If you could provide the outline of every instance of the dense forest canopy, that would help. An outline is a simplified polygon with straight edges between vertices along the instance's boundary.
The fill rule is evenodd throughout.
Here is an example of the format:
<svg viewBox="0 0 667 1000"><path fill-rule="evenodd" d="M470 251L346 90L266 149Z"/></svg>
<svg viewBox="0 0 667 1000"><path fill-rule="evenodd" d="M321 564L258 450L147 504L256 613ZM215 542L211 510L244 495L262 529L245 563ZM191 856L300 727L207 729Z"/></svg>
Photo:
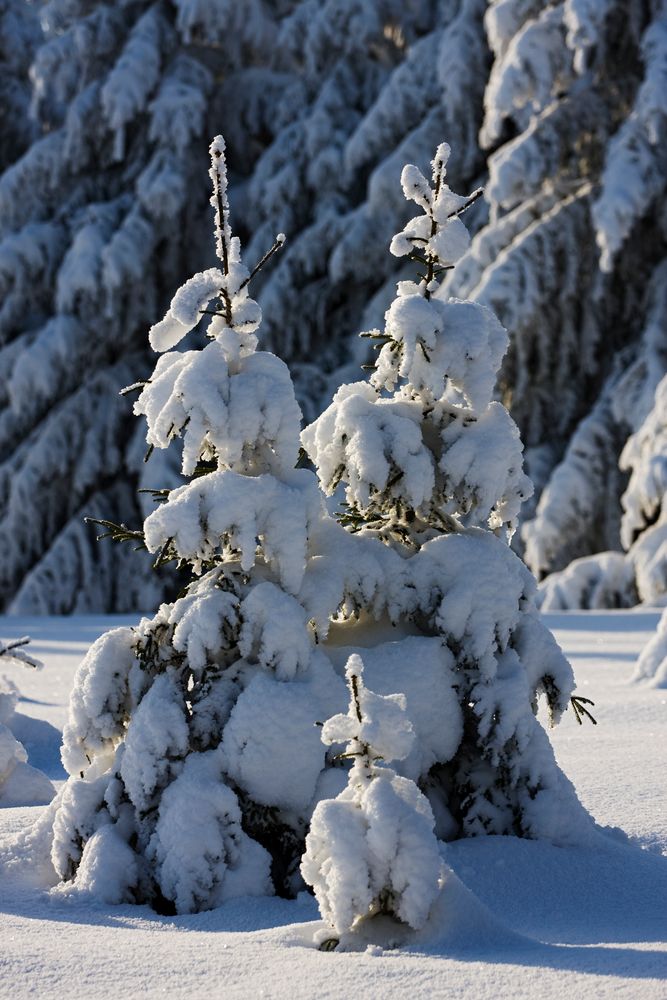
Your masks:
<svg viewBox="0 0 667 1000"><path fill-rule="evenodd" d="M424 169L442 139L456 150L450 181L460 191L484 185L485 195L467 215L474 241L441 293L492 306L512 338L497 389L521 430L536 494L518 537L531 569L542 578L587 556L589 562L545 591L560 605L657 601L667 589L658 543L664 486L645 444L644 421L657 421L655 391L667 368L665 170L667 139L667 10L664 2L496 0L247 0L166 0L105 3L98 0L2 1L0 5L0 371L0 608L24 613L152 608L171 583L146 565L143 574L128 547L97 546L84 514L138 525L143 517L137 487L166 487L178 483L178 462L149 458L131 419L131 400L117 392L150 372L143 331L162 315L183 278L212 262L207 233L206 151L211 136L222 131L227 140L232 211L251 267L281 231L288 237L283 252L257 279L255 293L264 313L263 344L288 362L306 421L323 411L339 383L361 377L368 344L357 331L380 326L406 264L385 251L407 216L398 179L407 160ZM627 529L629 511L644 511Z"/></svg>

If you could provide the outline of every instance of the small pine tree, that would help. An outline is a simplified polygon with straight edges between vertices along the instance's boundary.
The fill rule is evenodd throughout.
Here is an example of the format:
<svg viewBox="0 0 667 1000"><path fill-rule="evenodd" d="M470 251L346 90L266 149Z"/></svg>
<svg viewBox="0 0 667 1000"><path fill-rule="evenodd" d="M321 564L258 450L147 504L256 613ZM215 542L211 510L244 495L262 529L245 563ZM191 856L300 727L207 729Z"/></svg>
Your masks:
<svg viewBox="0 0 667 1000"><path fill-rule="evenodd" d="M364 542L381 541L392 554L382 599L341 609L344 620L329 637L349 652L362 645L368 683L378 692L403 691L417 735L416 748L398 769L421 784L432 802L441 838L489 833L565 839L578 836L590 823L571 787L557 767L546 734L536 718L538 694L545 695L552 724L568 706L574 685L572 670L534 608L535 581L508 545L523 501L532 490L523 470L519 432L504 407L492 399L496 373L507 345L507 334L491 311L476 303L439 297L441 279L467 249L468 236L460 216L477 195L465 198L452 193L445 180L449 147L443 143L435 153L431 185L415 166L406 166L402 175L403 194L422 209L392 241L391 251L416 262L422 270L418 282L401 281L382 330L369 333L380 349L370 382L342 386L330 407L301 436L327 493L346 485L341 521ZM395 627L393 643L376 625L369 629L369 612Z"/></svg>
<svg viewBox="0 0 667 1000"><path fill-rule="evenodd" d="M334 585L321 580L330 536L341 537L340 561L349 563L346 533L327 517L315 474L294 468L298 458L300 416L287 367L274 355L256 350L260 309L247 290L251 275L241 262L239 242L230 231L224 146L221 136L210 145L218 267L194 275L175 295L165 318L150 330L150 343L161 355L134 408L147 417L149 448L167 448L180 437L185 486L155 493L158 504L139 533L111 525L117 537L141 538L159 562L175 559L191 578L180 598L134 628L117 628L93 644L77 675L64 734L63 760L70 776L53 810L50 859L66 891L81 891L113 901L147 901L167 912L206 909L234 895L289 891L301 852L307 817L326 759L315 723L338 709L344 700L344 685L315 643L316 633L342 599ZM211 315L203 350L171 351L204 315ZM281 247L284 237L278 236L269 254Z"/></svg>
<svg viewBox="0 0 667 1000"><path fill-rule="evenodd" d="M305 881L313 887L324 919L338 936L355 930L363 919L380 914L390 915L418 930L425 922L439 891L443 867L434 830L434 819L429 803L413 781L399 775L386 764L408 757L416 734L406 715L406 698L401 694L380 697L363 685L363 660L354 653L347 662L346 673L350 694L349 713L332 717L323 726L322 741L329 745L347 743L343 757L352 759L347 786L336 798L319 801L313 814L301 868ZM327 937L322 945L335 943L335 939Z"/></svg>

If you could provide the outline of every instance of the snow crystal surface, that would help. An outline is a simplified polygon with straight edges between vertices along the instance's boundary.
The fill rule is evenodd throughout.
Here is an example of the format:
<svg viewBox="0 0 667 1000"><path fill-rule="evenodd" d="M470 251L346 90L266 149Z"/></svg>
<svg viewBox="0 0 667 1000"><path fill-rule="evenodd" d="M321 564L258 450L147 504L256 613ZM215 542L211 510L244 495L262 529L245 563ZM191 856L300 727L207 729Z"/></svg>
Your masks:
<svg viewBox="0 0 667 1000"><path fill-rule="evenodd" d="M136 809L142 813L155 806L154 794L167 784L167 775L182 768L182 761L189 748L189 732L178 678L166 672L157 677L136 708L127 728L120 765L120 773L128 795Z"/></svg>
<svg viewBox="0 0 667 1000"><path fill-rule="evenodd" d="M159 359L150 383L145 386L134 407L134 413L147 416L147 442L155 447L166 448L177 435L183 438L182 472L188 477L202 458L216 458L220 468L250 471L263 462L280 473L294 467L297 458L300 415L287 368L276 356L263 352L244 353L235 358L217 339L201 351L169 352Z"/></svg>
<svg viewBox="0 0 667 1000"><path fill-rule="evenodd" d="M11 678L0 674L0 807L47 804L54 797L55 789L48 777L35 767L31 766L26 748L13 731L15 729L20 732L20 721L15 712L21 696L17 686ZM4 656L0 661L8 665L13 656ZM25 660L17 658L17 662L25 666Z"/></svg>
<svg viewBox="0 0 667 1000"><path fill-rule="evenodd" d="M105 750L111 759L123 731L119 719L128 697L128 676L135 661L132 647L134 638L130 627L115 628L103 635L91 646L79 667L71 694L69 719L63 734L62 761L70 774L77 774L87 769L92 758Z"/></svg>
<svg viewBox="0 0 667 1000"><path fill-rule="evenodd" d="M349 656L354 652L361 654L364 664L364 678L370 689L380 695L402 694L405 699L405 710L414 731L415 737L408 752L403 755L394 755L396 771L416 781L426 776L431 766L437 761L449 761L460 744L463 726L462 714L455 686L454 657L439 637L408 636L404 638L356 649L343 645L335 647L326 646L327 654L341 671ZM358 641L363 638L360 634L353 637Z"/></svg>

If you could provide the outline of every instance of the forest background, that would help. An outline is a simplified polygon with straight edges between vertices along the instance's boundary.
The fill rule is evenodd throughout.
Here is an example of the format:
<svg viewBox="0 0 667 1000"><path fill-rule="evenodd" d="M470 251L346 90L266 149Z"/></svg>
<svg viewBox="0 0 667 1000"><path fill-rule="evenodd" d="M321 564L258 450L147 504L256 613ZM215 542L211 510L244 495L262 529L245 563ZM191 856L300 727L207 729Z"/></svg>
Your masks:
<svg viewBox="0 0 667 1000"><path fill-rule="evenodd" d="M466 217L475 239L442 292L490 305L511 333L497 391L519 425L536 491L514 542L542 584L543 608L612 607L664 603L667 592L667 381L667 213L667 4L654 0L437 0L130 0L0 1L0 611L27 614L149 609L175 587L169 572L158 575L127 546L98 545L85 515L138 525L151 504L138 489L174 486L180 474L171 454L145 456L144 430L132 416L132 400L118 391L151 371L146 335L186 276L212 263L206 163L209 139L220 131L227 139L232 217L251 267L282 231L288 242L253 285L263 313L263 344L289 363L306 421L316 418L340 383L362 377L368 343L357 332L379 326L406 267L385 249L408 215L398 179L405 161L426 167L439 141L451 143L451 187L465 192L483 184L485 193Z"/></svg>

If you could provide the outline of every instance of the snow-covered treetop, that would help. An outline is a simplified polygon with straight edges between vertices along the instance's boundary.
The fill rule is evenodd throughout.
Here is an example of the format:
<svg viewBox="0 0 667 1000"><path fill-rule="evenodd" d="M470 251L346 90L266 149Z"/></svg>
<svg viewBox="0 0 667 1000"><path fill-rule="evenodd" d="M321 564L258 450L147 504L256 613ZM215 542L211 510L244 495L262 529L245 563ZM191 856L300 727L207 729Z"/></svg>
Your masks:
<svg viewBox="0 0 667 1000"><path fill-rule="evenodd" d="M210 324L208 333L212 339L228 328L239 334L243 348L253 350L257 339L250 340L242 335L253 335L261 320L261 312L257 303L248 294L249 273L241 261L239 239L232 236L229 220L229 208L227 194L227 174L224 154L225 146L223 136L217 136L210 145L211 167L209 172L213 185L211 203L215 211L216 252L223 268L212 268L194 275L178 290L165 317L149 331L149 340L154 350L160 353L175 347L199 322L209 303L215 298L220 298L221 309L215 313L219 322Z"/></svg>
<svg viewBox="0 0 667 1000"><path fill-rule="evenodd" d="M406 713L406 699L404 694L379 695L365 687L363 683L363 662L359 654L352 654L347 661L345 674L351 696L348 712L331 717L324 724L321 736L323 742L328 745L343 743L348 743L347 753L355 758L355 765L364 756L369 760L381 760L387 763L405 759L411 751L415 736L412 725Z"/></svg>
<svg viewBox="0 0 667 1000"><path fill-rule="evenodd" d="M385 315L385 329L361 335L378 340L379 353L370 382L342 386L331 405L302 435L303 445L315 463L324 488L331 494L341 481L346 482L347 521L353 528L364 525L404 541L414 541L426 529L449 530L476 525L513 532L521 502L530 495L531 485L522 471L521 445L517 429L504 408L491 400L497 371L507 346L507 334L492 312L480 304L436 297L443 275L454 266L469 246L469 236L460 216L482 193L478 190L467 198L453 193L445 180L450 147L442 142L433 160L431 184L414 164L405 166L401 180L405 197L423 209L391 240L391 253L407 257L421 268L417 281L400 281L395 299Z"/></svg>
<svg viewBox="0 0 667 1000"><path fill-rule="evenodd" d="M433 172L433 189L429 184L423 174L415 165L407 164L402 171L401 184L406 199L413 201L424 210L422 214L411 219L400 233L394 236L389 249L396 256L413 255L416 246L423 247L423 254L428 262L429 272L426 281L427 296L437 287L436 267L445 268L454 265L467 250L470 240L467 229L458 216L482 191L477 191L469 198L454 194L445 182L446 167L451 151L448 143L441 143L432 162ZM436 287L430 284L436 279Z"/></svg>
<svg viewBox="0 0 667 1000"><path fill-rule="evenodd" d="M202 462L215 462L219 470L229 469L246 474L293 469L298 455L300 416L287 366L274 355L256 350L261 311L247 289L252 275L242 264L239 239L233 236L230 228L224 139L218 135L210 146L216 250L221 265L193 275L176 293L165 317L148 332L153 349L163 354L135 405L135 413L148 417L147 441L150 447L166 448L175 437L183 437L182 474L191 476ZM170 352L197 325L205 314L212 315L206 332L211 341L202 351ZM280 234L255 271L285 242L284 234Z"/></svg>

